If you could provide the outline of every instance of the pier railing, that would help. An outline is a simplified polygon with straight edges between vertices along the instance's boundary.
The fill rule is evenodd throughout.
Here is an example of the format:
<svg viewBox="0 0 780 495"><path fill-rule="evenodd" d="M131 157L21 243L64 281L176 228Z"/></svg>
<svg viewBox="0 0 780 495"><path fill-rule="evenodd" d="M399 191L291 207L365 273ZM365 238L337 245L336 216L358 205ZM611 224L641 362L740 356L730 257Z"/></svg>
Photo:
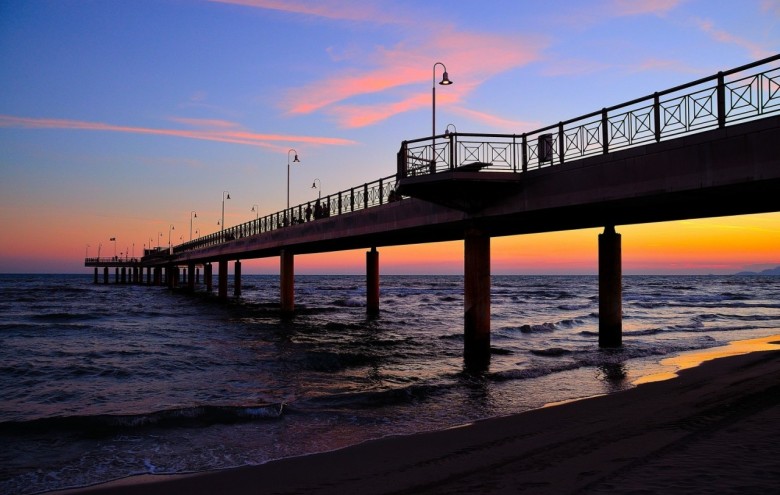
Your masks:
<svg viewBox="0 0 780 495"><path fill-rule="evenodd" d="M325 196L290 208L285 210L261 217L173 247L173 254L212 246L242 238L343 214L349 213L403 199L396 193L397 177L393 175L343 191Z"/></svg>
<svg viewBox="0 0 780 495"><path fill-rule="evenodd" d="M89 257L85 258L85 263L94 264L128 264L139 263L142 259L135 257L114 256L112 257Z"/></svg>
<svg viewBox="0 0 780 495"><path fill-rule="evenodd" d="M663 91L522 134L498 134L450 133L402 142L398 157L398 177L402 178L443 172L456 169L500 171L518 173L631 147L678 137L745 121L780 112L780 54L759 61Z"/></svg>
<svg viewBox="0 0 780 495"><path fill-rule="evenodd" d="M522 134L450 133L403 142L397 156L397 174L314 200L180 244L155 256L182 253L333 216L357 211L403 199L397 192L397 181L404 178L453 170L483 170L520 173L587 157L721 127L780 112L780 71L778 55L663 91ZM320 205L319 214L316 207L318 201Z"/></svg>

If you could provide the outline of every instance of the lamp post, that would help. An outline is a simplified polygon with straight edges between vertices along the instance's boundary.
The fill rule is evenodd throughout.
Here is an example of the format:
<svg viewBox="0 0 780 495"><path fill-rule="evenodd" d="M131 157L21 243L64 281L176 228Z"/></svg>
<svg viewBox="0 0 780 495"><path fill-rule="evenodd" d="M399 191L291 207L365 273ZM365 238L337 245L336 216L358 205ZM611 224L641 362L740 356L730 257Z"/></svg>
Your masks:
<svg viewBox="0 0 780 495"><path fill-rule="evenodd" d="M88 253L90 245L88 244L86 244L86 248L85 257L86 258L90 257L88 255Z"/></svg>
<svg viewBox="0 0 780 495"><path fill-rule="evenodd" d="M117 258L116 251L116 239L115 237L111 237L110 240L111 241L114 243L114 256L115 260Z"/></svg>
<svg viewBox="0 0 780 495"><path fill-rule="evenodd" d="M168 238L169 244L169 255L172 247L171 240L171 231L176 229L174 227L171 223L169 226L169 240Z"/></svg>
<svg viewBox="0 0 780 495"><path fill-rule="evenodd" d="M102 243L99 243L98 250L98 259L99 261L102 245Z"/></svg>
<svg viewBox="0 0 780 495"><path fill-rule="evenodd" d="M192 211L191 212L190 233L190 241L192 240L193 224L193 219L196 218L197 218L197 214L194 210Z"/></svg>
<svg viewBox="0 0 780 495"><path fill-rule="evenodd" d="M436 154L435 146L436 126L436 67L441 64L443 71L442 80L438 83L441 85L451 85L452 81L448 77L448 73L445 65L440 62L436 62L433 66L432 102L432 155L432 167L435 172Z"/></svg>
<svg viewBox="0 0 780 495"><path fill-rule="evenodd" d="M317 178L315 178L313 184L312 183L312 188L318 189L318 200L321 199L321 181Z"/></svg>
<svg viewBox="0 0 780 495"><path fill-rule="evenodd" d="M288 151L287 175L287 210L289 210L290 206L289 196L290 186L290 152L294 153L293 163L300 162L298 155L296 150L291 148ZM286 211L285 215L288 213Z"/></svg>
<svg viewBox="0 0 780 495"><path fill-rule="evenodd" d="M259 207L257 204L253 204L251 211L256 213L256 221L259 217Z"/></svg>
<svg viewBox="0 0 780 495"><path fill-rule="evenodd" d="M223 191L222 204L222 214L221 221L219 224L221 227L221 231L224 230L224 211L225 199L230 199L230 195L228 191Z"/></svg>
<svg viewBox="0 0 780 495"><path fill-rule="evenodd" d="M161 233L163 232L159 232L158 239L158 252L160 248L160 242L163 234Z"/></svg>

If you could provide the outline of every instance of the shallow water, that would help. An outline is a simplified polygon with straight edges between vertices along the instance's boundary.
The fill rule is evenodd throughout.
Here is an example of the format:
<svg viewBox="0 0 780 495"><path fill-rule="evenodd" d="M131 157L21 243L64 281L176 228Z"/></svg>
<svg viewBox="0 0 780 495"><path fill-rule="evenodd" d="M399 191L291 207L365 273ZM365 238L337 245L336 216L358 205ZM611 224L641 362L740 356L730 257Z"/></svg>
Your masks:
<svg viewBox="0 0 780 495"><path fill-rule="evenodd" d="M266 462L270 459L334 449L381 436L444 428L487 417L515 413L549 403L625 389L638 378L661 370L659 361L678 352L717 346L726 342L775 334L780 326L780 277L624 277L624 347L612 351L597 348L597 277L493 276L491 305L493 352L488 370L479 373L465 368L462 356L462 276L382 276L379 317L366 317L364 279L357 276L296 276L296 316L284 319L278 312L278 277L244 275L242 298L223 305L207 294L188 295L158 287L93 285L90 276L2 275L0 279L0 420L0 493L29 493L90 484L142 473L190 472Z"/></svg>

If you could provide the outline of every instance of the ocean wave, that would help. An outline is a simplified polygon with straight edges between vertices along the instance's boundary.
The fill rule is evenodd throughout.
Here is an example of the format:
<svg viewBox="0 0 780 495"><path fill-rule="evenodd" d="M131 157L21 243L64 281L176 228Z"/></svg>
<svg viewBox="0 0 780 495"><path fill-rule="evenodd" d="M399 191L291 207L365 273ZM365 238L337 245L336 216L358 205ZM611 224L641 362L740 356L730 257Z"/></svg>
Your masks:
<svg viewBox="0 0 780 495"><path fill-rule="evenodd" d="M554 348L540 349L531 349L529 352L534 355L548 357L559 357L565 355L571 354L573 351L558 347L552 347Z"/></svg>
<svg viewBox="0 0 780 495"><path fill-rule="evenodd" d="M426 400L453 385L414 384L403 387L374 391L349 392L310 398L295 404L295 411L303 411L311 409L320 412L324 410L343 409L371 409L381 407L415 403Z"/></svg>
<svg viewBox="0 0 780 495"><path fill-rule="evenodd" d="M0 422L0 434L10 435L69 433L91 438L120 434L143 428L200 428L218 424L233 424L264 420L278 419L283 415L285 403L248 406L222 406L206 405L172 409L133 415L113 415L109 414L91 415L58 416L35 419L27 421Z"/></svg>

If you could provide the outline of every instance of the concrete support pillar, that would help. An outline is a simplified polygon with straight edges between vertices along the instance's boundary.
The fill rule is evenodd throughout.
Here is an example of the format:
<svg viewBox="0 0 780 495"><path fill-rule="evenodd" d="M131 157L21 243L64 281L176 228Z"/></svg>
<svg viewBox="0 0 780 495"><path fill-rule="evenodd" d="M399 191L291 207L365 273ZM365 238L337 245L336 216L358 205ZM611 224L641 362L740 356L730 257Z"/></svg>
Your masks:
<svg viewBox="0 0 780 495"><path fill-rule="evenodd" d="M221 300L227 300L228 274L228 261L224 259L220 259L218 263L218 298Z"/></svg>
<svg viewBox="0 0 780 495"><path fill-rule="evenodd" d="M468 230L465 235L464 292L464 355L467 361L478 363L488 363L490 356L490 292L491 288L490 271L490 237L487 233L476 230Z"/></svg>
<svg viewBox="0 0 780 495"><path fill-rule="evenodd" d="M115 284L118 284L120 281L120 276L119 267L116 267L115 270Z"/></svg>
<svg viewBox="0 0 780 495"><path fill-rule="evenodd" d="M618 347L622 345L622 294L621 235L615 232L614 226L607 226L599 237L598 241L599 249L599 347Z"/></svg>
<svg viewBox="0 0 780 495"><path fill-rule="evenodd" d="M282 250L280 257L280 278L281 300L281 309L282 313L290 314L294 312L294 257L293 253L287 250Z"/></svg>
<svg viewBox="0 0 780 495"><path fill-rule="evenodd" d="M236 260L234 267L234 295L238 298L241 294L241 264L239 260Z"/></svg>
<svg viewBox="0 0 780 495"><path fill-rule="evenodd" d="M379 254L375 247L372 247L371 251L366 252L366 282L367 304L367 313L371 315L375 315L379 313Z"/></svg>
<svg viewBox="0 0 780 495"><path fill-rule="evenodd" d="M152 267L147 267L146 270L146 283L147 285L151 285L152 281Z"/></svg>
<svg viewBox="0 0 780 495"><path fill-rule="evenodd" d="M103 278L103 282L104 284L108 284L109 282L109 271L108 267L104 267Z"/></svg>
<svg viewBox="0 0 780 495"><path fill-rule="evenodd" d="M187 286L189 291L194 291L195 289L195 267L194 263L190 263L188 266L188 277Z"/></svg>
<svg viewBox="0 0 780 495"><path fill-rule="evenodd" d="M94 284L97 284L98 282L98 269L96 266L94 269Z"/></svg>
<svg viewBox="0 0 780 495"><path fill-rule="evenodd" d="M200 270L197 266L195 269L195 284L200 284Z"/></svg>
<svg viewBox="0 0 780 495"><path fill-rule="evenodd" d="M181 274L180 281L182 285L187 284L188 280L188 271L186 267L182 269Z"/></svg>
<svg viewBox="0 0 780 495"><path fill-rule="evenodd" d="M204 266L204 279L206 287L206 291L210 293L212 291L213 281L212 264L207 262Z"/></svg>
<svg viewBox="0 0 780 495"><path fill-rule="evenodd" d="M166 267L166 282L169 289L173 289L175 287L176 275L175 271L175 267L169 265L169 266Z"/></svg>
<svg viewBox="0 0 780 495"><path fill-rule="evenodd" d="M154 282L153 280L154 285L161 285L162 277L162 268L160 267L154 267Z"/></svg>

